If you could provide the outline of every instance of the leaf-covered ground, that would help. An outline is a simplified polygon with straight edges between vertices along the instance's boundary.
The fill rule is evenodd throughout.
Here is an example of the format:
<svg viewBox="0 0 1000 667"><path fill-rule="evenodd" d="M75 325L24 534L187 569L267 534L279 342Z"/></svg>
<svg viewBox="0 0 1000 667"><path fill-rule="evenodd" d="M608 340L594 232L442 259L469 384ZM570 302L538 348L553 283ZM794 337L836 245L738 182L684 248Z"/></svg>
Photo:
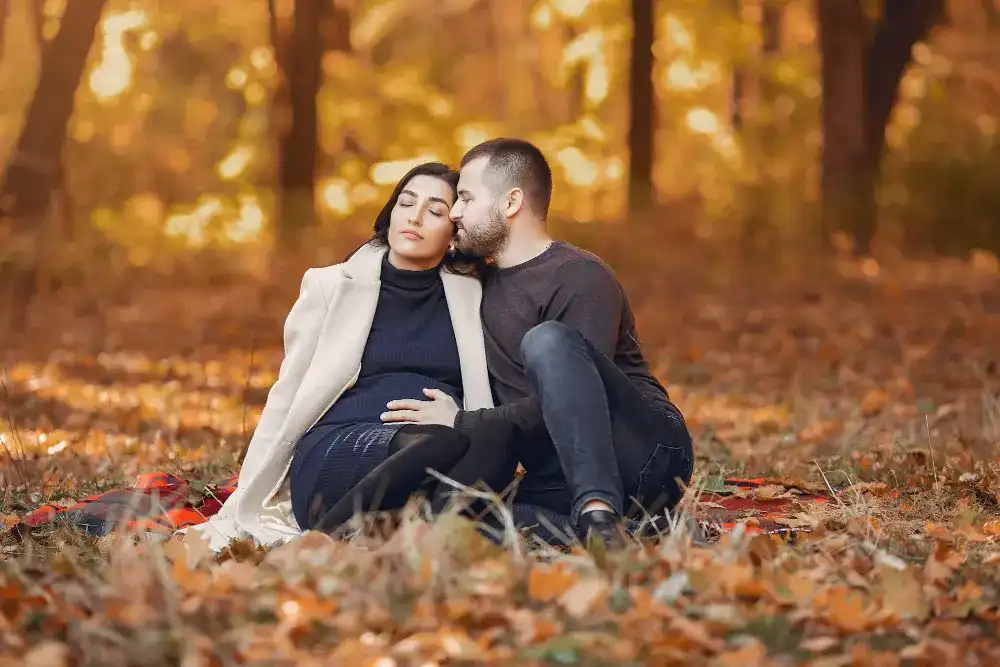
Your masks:
<svg viewBox="0 0 1000 667"><path fill-rule="evenodd" d="M314 664L395 666L444 664L711 665L851 665L996 664L1000 657L1000 285L995 258L979 256L970 262L847 263L782 270L781 276L731 263L709 271L693 257L650 272L617 265L635 304L645 347L696 434L698 468L684 511L699 515L711 513L696 497L724 475L767 475L779 482L752 492L771 498L787 493L783 484L843 489L835 503L794 507L788 522L812 529L791 543L738 530L707 546L693 546L684 531L605 557L548 552L522 542L502 548L483 541L470 525L452 516L428 525L413 511L395 532L368 531L349 544L314 534L268 553L240 544L216 560L196 544L138 542L124 538L91 539L51 528L22 541L6 535L0 589L0 665ZM137 473L162 469L209 483L231 473L280 362L280 322L295 293L239 283L187 289L137 286L93 310L84 295L66 288L46 301L30 341L9 356L3 375L0 511L8 524L31 507L130 482Z"/></svg>

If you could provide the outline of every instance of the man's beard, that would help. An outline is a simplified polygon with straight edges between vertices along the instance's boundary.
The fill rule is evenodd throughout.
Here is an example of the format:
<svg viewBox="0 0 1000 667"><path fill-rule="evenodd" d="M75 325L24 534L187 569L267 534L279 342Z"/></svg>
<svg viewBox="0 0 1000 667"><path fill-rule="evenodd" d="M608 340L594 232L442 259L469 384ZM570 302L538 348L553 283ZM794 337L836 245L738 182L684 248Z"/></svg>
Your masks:
<svg viewBox="0 0 1000 667"><path fill-rule="evenodd" d="M511 234L511 229L498 205L491 205L486 222L470 227L463 226L456 238L456 249L462 252L483 257L494 257L505 249L509 243Z"/></svg>

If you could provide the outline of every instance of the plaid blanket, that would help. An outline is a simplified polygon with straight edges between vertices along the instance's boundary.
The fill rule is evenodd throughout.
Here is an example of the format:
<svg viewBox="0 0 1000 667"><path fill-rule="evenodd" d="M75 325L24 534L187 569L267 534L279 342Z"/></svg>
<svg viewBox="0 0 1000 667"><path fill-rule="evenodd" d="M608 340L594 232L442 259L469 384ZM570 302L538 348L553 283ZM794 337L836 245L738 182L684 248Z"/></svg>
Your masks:
<svg viewBox="0 0 1000 667"><path fill-rule="evenodd" d="M165 472L141 474L132 488L116 489L92 495L67 506L51 504L44 505L23 516L13 528L22 532L53 522L63 523L79 529L88 535L103 536L117 529L168 534L185 527L202 523L218 511L227 498L235 491L237 478L233 476L214 487L205 487L197 483L193 484Z"/></svg>
<svg viewBox="0 0 1000 667"><path fill-rule="evenodd" d="M199 482L189 482L163 471L141 475L133 487L108 491L90 496L66 506L52 504L44 505L24 515L12 528L21 534L34 528L56 522L72 526L91 536L104 536L118 529L165 534L207 521L235 490L238 477L234 476L208 488ZM815 503L827 503L834 499L831 495L764 478L728 478L699 497L696 515L702 525L726 533L742 522L748 532L789 535L809 528L790 520L793 509ZM754 492L779 487L781 492L769 497L762 497Z"/></svg>

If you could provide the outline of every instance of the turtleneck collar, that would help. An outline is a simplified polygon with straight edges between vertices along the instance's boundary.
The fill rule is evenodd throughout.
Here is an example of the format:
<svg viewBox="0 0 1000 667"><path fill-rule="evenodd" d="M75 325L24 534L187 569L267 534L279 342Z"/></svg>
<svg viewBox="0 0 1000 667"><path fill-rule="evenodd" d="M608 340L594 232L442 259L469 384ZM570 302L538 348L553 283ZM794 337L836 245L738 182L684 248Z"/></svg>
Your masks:
<svg viewBox="0 0 1000 667"><path fill-rule="evenodd" d="M382 258L381 276L380 280L391 285L406 289L426 289L440 282L440 267L423 270L408 270L396 268L389 260L389 254L387 251Z"/></svg>

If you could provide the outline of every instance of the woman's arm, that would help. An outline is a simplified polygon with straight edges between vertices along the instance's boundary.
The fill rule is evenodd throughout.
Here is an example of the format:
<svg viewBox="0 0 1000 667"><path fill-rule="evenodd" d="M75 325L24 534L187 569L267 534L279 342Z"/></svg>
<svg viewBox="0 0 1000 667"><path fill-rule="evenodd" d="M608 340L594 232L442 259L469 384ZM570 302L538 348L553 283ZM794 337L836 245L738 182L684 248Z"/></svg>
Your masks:
<svg viewBox="0 0 1000 667"><path fill-rule="evenodd" d="M279 369L278 378L269 391L264 409L249 445L240 472L241 483L246 483L257 473L282 425L315 351L328 307L327 300L319 281L313 273L313 269L308 269L303 276L299 296L286 318L284 325L284 356Z"/></svg>

